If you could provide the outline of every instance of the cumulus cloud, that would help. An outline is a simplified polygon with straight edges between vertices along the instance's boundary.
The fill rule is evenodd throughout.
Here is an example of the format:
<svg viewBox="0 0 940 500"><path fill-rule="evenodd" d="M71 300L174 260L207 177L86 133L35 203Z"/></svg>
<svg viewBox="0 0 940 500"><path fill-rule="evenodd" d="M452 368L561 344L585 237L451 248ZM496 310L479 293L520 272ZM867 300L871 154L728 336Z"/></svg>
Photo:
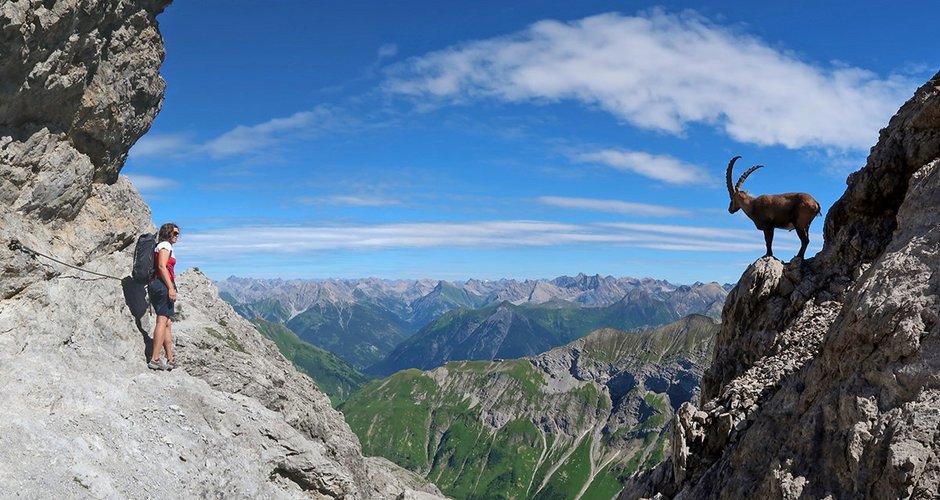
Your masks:
<svg viewBox="0 0 940 500"><path fill-rule="evenodd" d="M673 14L656 10L636 16L604 14L566 23L547 20L508 36L470 42L390 66L384 87L387 91L428 99L461 102L486 98L512 102L573 100L598 107L638 127L677 134L691 123L703 123L719 128L737 141L761 145L782 145L794 149L808 146L844 149L865 149L875 140L879 129L915 87L914 82L899 76L883 77L861 68L808 63L792 53L780 50L757 38L711 22L694 13Z"/></svg>
<svg viewBox="0 0 940 500"><path fill-rule="evenodd" d="M684 162L673 157L661 155L652 155L647 153L634 151L613 149L607 149L598 151L578 154L573 157L575 161L586 163L600 163L620 170L627 171L656 180L670 184L679 185L712 184L714 183L704 169Z"/></svg>
<svg viewBox="0 0 940 500"><path fill-rule="evenodd" d="M547 196L538 197L538 201L544 204L556 207L616 213L633 216L648 217L668 217L689 215L687 211L671 207L614 200L608 200L581 198Z"/></svg>

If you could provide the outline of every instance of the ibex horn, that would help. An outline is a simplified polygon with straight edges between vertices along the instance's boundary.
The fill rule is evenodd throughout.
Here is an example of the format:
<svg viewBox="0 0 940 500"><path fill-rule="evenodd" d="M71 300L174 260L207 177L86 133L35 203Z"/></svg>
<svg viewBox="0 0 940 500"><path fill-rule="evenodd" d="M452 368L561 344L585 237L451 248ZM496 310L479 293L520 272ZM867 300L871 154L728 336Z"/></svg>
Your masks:
<svg viewBox="0 0 940 500"><path fill-rule="evenodd" d="M735 190L732 185L732 172L733 166L736 161L742 157L740 156L734 156L730 161L727 168L726 177L727 186L729 193L729 195L733 197Z"/></svg>
<svg viewBox="0 0 940 500"><path fill-rule="evenodd" d="M739 190L747 177L753 172L758 169L763 167L763 165L757 165L753 166L743 173L734 187L735 191Z"/></svg>

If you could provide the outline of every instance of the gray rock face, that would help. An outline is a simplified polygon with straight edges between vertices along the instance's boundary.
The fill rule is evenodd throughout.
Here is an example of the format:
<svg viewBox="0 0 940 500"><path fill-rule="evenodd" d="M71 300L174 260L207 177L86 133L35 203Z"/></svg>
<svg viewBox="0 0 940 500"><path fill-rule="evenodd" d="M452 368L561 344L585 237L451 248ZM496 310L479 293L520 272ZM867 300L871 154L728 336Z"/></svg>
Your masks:
<svg viewBox="0 0 940 500"><path fill-rule="evenodd" d="M154 316L145 311L130 312L131 297L143 292L139 287L35 258L8 244L14 239L34 250L91 271L121 278L129 273L132 257L131 244L139 233L153 230L150 211L128 180L118 175L131 145L149 128L162 102L164 84L158 73L164 50L155 17L169 3L165 0L19 0L0 3L0 302L0 451L0 480L5 496L75 498L201 497L252 498L437 498L438 489L382 459L363 458L357 438L310 380L299 373L255 329L218 298L218 290L196 270L179 276L181 294L173 329L177 354L184 366L168 373L147 370L145 349Z"/></svg>
<svg viewBox="0 0 940 500"><path fill-rule="evenodd" d="M158 73L164 56L163 44L155 19L170 0L121 0L45 2L36 0L3 2L0 13L0 43L4 48L0 69L0 127L18 139L24 139L44 129L61 138L74 150L89 159L92 165L91 178L98 182L114 182L131 146L150 126L162 103L165 83ZM87 187L89 182L78 183Z"/></svg>
<svg viewBox="0 0 940 500"><path fill-rule="evenodd" d="M169 1L72 1L48 2L25 0L0 4L0 178L0 241L4 242L0 250L0 298L8 298L31 283L50 274L6 245L15 238L35 249L70 262L82 263L128 246L139 229L150 224L150 212L128 182L118 180L118 173L132 144L148 130L161 105L165 84L158 72L163 58L163 44L154 18Z"/></svg>
<svg viewBox="0 0 940 500"><path fill-rule="evenodd" d="M357 438L310 379L300 374L253 327L217 298L217 290L197 271L184 272L179 279L181 294L174 332L176 351L184 366L171 372L150 372L145 365L145 335L152 329L153 317L147 312L141 319L140 330L128 310L120 283L105 279L89 279L79 271L70 271L54 278L37 282L12 298L0 302L0 376L4 381L0 393L5 403L0 412L0 446L14 455L0 467L0 483L27 497L42 492L59 492L67 496L136 497L143 491L156 497L166 484L200 496L284 498L312 496L316 498L392 498L408 490L428 489L436 494L434 487L386 462L362 458ZM130 251L94 260L85 268L109 274L128 265ZM165 467L154 470L154 460Z"/></svg>
<svg viewBox="0 0 940 500"><path fill-rule="evenodd" d="M940 495L940 334L940 143L940 73L919 89L884 129L864 168L849 177L847 193L831 208L825 224L825 247L816 258L786 264L763 258L749 267L727 300L712 366L703 377L701 406L683 405L675 420L672 458L663 466L630 482L619 498L660 496L682 498L921 498Z"/></svg>

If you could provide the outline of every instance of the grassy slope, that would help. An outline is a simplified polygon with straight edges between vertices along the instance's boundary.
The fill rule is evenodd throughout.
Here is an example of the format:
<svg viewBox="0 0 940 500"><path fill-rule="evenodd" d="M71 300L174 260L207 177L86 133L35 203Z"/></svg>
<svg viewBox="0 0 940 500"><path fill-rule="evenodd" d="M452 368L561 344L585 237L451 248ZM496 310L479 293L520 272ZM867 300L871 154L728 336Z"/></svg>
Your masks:
<svg viewBox="0 0 940 500"><path fill-rule="evenodd" d="M560 394L547 392L543 375L527 360L449 362L444 369L431 373L410 369L368 384L341 406L352 429L359 435L365 454L384 456L427 477L453 498L573 498L586 487L584 498L609 498L620 490L620 478L642 468L651 467L663 459L668 441L667 418L671 416L667 395L635 388L630 395L642 411L643 419L625 428L616 428L597 435L592 431L606 425L612 404L605 388L590 381ZM582 363L595 356L600 363L615 361L617 366L643 367L651 363L665 363L678 358L705 364L717 326L707 318L694 316L644 334L602 329L572 344L582 351ZM590 481L592 466L599 467L598 452L592 457L592 446L601 453L622 452ZM484 423L488 415L502 414L508 419L497 431ZM572 431L565 433L550 425L541 425L545 418L556 422L560 415Z"/></svg>
<svg viewBox="0 0 940 500"><path fill-rule="evenodd" d="M365 375L335 355L302 340L291 331L282 325L259 319L252 319L251 321L264 336L274 341L281 353L296 366L313 379L321 390L329 396L334 406L346 400L349 396L370 379Z"/></svg>
<svg viewBox="0 0 940 500"><path fill-rule="evenodd" d="M706 316L694 314L682 319L657 328L644 335L621 335L619 331L612 329L601 329L582 339L577 344L590 358L602 361L624 361L629 367L650 362L661 363L677 356L687 355L699 359L709 359L711 346L708 342L714 332L715 322Z"/></svg>
<svg viewBox="0 0 940 500"><path fill-rule="evenodd" d="M372 365L382 359L403 340L410 335L410 327L408 323L384 308L367 303L358 303L345 306L317 305L287 321L286 326L303 340L334 353L359 369Z"/></svg>

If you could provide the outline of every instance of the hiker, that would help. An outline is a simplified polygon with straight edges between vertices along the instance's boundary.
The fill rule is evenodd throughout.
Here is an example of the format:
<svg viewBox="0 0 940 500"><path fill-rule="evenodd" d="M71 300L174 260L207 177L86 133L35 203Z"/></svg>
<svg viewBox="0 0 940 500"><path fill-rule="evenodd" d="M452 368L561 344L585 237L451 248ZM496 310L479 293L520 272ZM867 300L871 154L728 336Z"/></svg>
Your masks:
<svg viewBox="0 0 940 500"><path fill-rule="evenodd" d="M177 297L174 268L176 260L172 245L178 241L180 234L180 228L175 223L167 223L162 225L158 233L158 242L154 250L154 276L148 286L151 302L157 316L153 336L153 352L147 367L157 370L173 370L177 365L172 349L172 318L174 314L174 308ZM161 361L161 346L166 354L166 363Z"/></svg>

